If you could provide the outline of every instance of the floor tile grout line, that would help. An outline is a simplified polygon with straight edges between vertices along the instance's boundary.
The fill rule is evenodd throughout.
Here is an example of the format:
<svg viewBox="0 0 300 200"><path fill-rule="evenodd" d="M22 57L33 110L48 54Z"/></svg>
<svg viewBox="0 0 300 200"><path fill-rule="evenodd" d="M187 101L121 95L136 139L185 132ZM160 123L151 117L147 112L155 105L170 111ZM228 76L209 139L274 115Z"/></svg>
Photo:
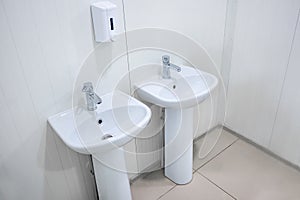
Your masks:
<svg viewBox="0 0 300 200"><path fill-rule="evenodd" d="M200 168L204 166L219 155L223 152L230 147L240 139L238 137L237 139L233 141L230 145L225 148L220 152L214 156L203 165L198 168L193 173L193 174L196 173L200 174L200 175L206 179L211 183L217 187L228 195L232 198L236 200L238 198L236 198L217 185L206 177L199 172L196 171L200 169ZM175 188L176 188L177 185L175 185L167 191L157 198L157 200L161 199L164 196L170 192Z"/></svg>
<svg viewBox="0 0 300 200"><path fill-rule="evenodd" d="M175 185L171 187L168 191L165 192L157 198L157 200L161 199L161 198L174 189L177 185L175 183Z"/></svg>
<svg viewBox="0 0 300 200"><path fill-rule="evenodd" d="M210 159L202 165L195 170L194 170L193 174L196 173L200 174L202 176L214 185L220 189L228 195L234 199L237 199L231 195L220 187L203 175L199 172L196 171L198 170L206 165L215 158L217 157L227 149L229 148L239 140L240 138L237 137L232 143L225 148ZM158 200L160 199L168 193L172 191L177 185L172 186L169 190L168 190L159 196L157 199ZM152 172L148 173L148 174L143 177L145 177L149 176L151 173Z"/></svg>
<svg viewBox="0 0 300 200"><path fill-rule="evenodd" d="M201 173L197 171L197 173L208 181L212 184L219 188L221 190L232 198L236 200L238 199L225 190L220 186L218 185L207 177Z"/></svg>
<svg viewBox="0 0 300 200"><path fill-rule="evenodd" d="M197 171L201 168L205 166L209 163L214 159L224 152L226 150L229 148L239 140L241 139L239 138L238 138L235 140L228 146L218 153L210 159L207 161L202 165L196 169L194 170Z"/></svg>

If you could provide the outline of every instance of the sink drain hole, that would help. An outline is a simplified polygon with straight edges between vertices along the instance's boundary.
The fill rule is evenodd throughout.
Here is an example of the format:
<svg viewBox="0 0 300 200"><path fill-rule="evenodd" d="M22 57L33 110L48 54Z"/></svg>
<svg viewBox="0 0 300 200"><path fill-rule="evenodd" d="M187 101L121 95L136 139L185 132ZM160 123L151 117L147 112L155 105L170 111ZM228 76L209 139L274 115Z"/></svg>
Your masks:
<svg viewBox="0 0 300 200"><path fill-rule="evenodd" d="M113 136L109 134L105 134L102 138L102 140L103 140L113 137Z"/></svg>

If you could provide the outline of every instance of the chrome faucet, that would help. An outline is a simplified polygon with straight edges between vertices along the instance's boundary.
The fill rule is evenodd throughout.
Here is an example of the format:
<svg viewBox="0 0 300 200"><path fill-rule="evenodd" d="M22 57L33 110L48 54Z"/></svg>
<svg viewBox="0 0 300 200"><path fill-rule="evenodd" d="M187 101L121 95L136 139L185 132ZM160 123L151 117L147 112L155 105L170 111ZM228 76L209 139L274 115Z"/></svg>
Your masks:
<svg viewBox="0 0 300 200"><path fill-rule="evenodd" d="M92 111L96 110L97 108L97 104L100 104L102 101L102 99L94 92L93 87L91 82L85 82L82 89L82 92L85 92L86 96L87 108L87 110Z"/></svg>
<svg viewBox="0 0 300 200"><path fill-rule="evenodd" d="M163 67L162 76L163 79L169 79L171 78L170 73L170 68L176 70L178 72L182 71L181 70L181 67L178 66L171 63L170 62L170 57L167 55L163 55L165 56L162 56Z"/></svg>

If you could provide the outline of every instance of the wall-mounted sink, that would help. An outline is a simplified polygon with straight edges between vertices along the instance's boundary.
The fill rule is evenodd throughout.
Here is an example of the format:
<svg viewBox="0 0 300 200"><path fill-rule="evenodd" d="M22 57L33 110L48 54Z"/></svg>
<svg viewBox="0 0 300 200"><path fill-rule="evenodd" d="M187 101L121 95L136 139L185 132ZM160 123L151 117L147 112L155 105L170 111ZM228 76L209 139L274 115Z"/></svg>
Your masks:
<svg viewBox="0 0 300 200"><path fill-rule="evenodd" d="M177 71L167 72L171 75L167 78L166 78L160 74L157 74L145 81L135 84L136 92L141 99L159 106L165 108L165 165L165 175L174 182L178 184L186 184L192 180L192 165L193 151L192 147L193 135L193 107L207 99L212 91L218 85L218 79L213 75L196 69L192 67L184 66L176 66ZM163 56L163 67L174 65L164 61L165 56Z"/></svg>
<svg viewBox="0 0 300 200"><path fill-rule="evenodd" d="M98 190L102 199L131 199L130 189L126 169L122 145L123 146L130 141L146 126L150 119L151 115L150 109L145 105L136 99L121 92L117 91L101 96L102 102L95 111L89 111L82 107L78 107L49 117L48 121L51 126L66 145L75 151L80 153L92 155Z"/></svg>

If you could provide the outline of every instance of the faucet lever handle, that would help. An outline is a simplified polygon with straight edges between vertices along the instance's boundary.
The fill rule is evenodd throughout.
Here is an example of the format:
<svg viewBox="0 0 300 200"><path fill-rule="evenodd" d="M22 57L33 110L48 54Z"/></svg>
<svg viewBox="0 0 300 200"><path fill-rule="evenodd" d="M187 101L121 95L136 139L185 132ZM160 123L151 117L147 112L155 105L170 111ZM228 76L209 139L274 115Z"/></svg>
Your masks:
<svg viewBox="0 0 300 200"><path fill-rule="evenodd" d="M83 85L82 92L93 92L93 87L92 82L85 82Z"/></svg>
<svg viewBox="0 0 300 200"><path fill-rule="evenodd" d="M162 58L163 63L165 64L169 64L170 60L170 56L167 55L163 55Z"/></svg>

